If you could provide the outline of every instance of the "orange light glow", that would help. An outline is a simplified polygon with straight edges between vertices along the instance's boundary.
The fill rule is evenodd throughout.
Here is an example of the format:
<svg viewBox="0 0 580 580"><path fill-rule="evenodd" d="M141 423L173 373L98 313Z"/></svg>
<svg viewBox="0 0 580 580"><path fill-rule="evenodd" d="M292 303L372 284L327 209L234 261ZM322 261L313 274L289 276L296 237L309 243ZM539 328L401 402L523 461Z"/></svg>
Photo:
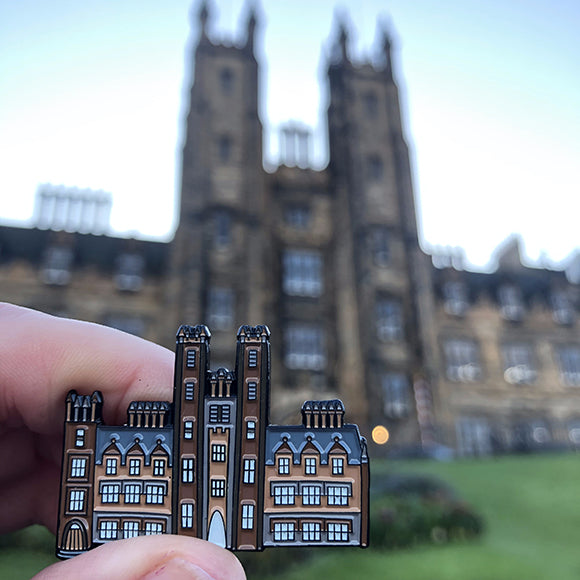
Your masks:
<svg viewBox="0 0 580 580"><path fill-rule="evenodd" d="M372 438L375 443L381 445L386 444L389 439L390 434L387 428L382 425L378 425L373 428L372 433Z"/></svg>

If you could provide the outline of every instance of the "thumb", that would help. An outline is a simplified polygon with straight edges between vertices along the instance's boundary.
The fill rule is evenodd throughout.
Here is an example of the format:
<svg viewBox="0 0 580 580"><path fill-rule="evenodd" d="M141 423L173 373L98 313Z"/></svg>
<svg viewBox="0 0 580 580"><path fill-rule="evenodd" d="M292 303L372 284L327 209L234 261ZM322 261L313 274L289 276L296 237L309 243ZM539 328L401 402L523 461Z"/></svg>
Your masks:
<svg viewBox="0 0 580 580"><path fill-rule="evenodd" d="M163 580L167 579L184 580L245 580L246 576L240 563L233 554L211 543L197 539L174 535L154 535L114 541L66 561L56 563L37 574L32 580L77 580L81 579L102 580Z"/></svg>

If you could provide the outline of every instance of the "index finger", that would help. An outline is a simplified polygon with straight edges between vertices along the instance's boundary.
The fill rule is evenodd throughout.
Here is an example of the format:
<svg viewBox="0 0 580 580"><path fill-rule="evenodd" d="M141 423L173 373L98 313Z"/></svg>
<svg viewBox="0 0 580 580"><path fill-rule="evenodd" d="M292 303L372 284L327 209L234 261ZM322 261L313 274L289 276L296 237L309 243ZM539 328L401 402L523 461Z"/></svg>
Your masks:
<svg viewBox="0 0 580 580"><path fill-rule="evenodd" d="M164 348L133 336L96 324L58 318L28 309L0 302L0 424L23 424L36 433L46 434L62 429L66 393L73 388L88 394L98 389L103 393L105 404L105 415L111 421L121 421L130 400L171 400L174 355Z"/></svg>

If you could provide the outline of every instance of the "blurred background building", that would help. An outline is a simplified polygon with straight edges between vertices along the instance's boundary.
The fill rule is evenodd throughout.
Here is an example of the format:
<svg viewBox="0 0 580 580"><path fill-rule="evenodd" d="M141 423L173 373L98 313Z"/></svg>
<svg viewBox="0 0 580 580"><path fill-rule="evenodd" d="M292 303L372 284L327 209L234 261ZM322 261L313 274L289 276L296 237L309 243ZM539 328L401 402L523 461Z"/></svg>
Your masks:
<svg viewBox="0 0 580 580"><path fill-rule="evenodd" d="M382 450L444 444L467 456L561 446L580 446L580 340L576 320L579 298L577 273L522 266L517 237L499 249L494 273L465 272L457 256L427 255L419 247L409 155L401 120L398 89L391 61L391 43L387 30L383 34L380 60L354 64L349 54L349 32L344 25L337 30L327 68L329 164L322 171L309 168L310 138L307 128L292 122L281 130L280 164L273 172L263 169L263 131L259 111L259 68L254 47L258 17L250 9L241 41L220 43L207 32L211 11L203 1L196 16L197 41L192 64L194 74L184 135L179 225L171 243L116 238L109 230L110 195L43 184L38 191L35 228L0 226L0 299L56 314L103 323L172 347L174 331L182 323L206 323L212 331L212 356L215 366L235 367L229 337L240 324L268 324L272 333L272 420L288 422L305 399L342 398L350 416L368 436L376 425L386 428L389 438Z"/></svg>

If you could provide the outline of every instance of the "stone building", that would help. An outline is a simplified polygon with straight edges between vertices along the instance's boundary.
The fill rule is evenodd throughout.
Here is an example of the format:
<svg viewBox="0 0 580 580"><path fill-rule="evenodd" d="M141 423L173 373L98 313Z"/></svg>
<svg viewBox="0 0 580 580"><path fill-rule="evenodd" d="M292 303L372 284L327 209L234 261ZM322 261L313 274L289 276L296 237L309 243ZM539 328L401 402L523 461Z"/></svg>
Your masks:
<svg viewBox="0 0 580 580"><path fill-rule="evenodd" d="M263 131L259 111L259 67L254 48L258 23L255 13L249 11L241 40L221 44L211 33L211 4L200 2L194 21L196 38L192 61L194 73L184 134L179 224L171 244L121 239L98 232L67 232L53 214L39 222L42 228L0 227L0 298L51 312L106 323L162 343L181 322L205 323L213 329L213 355L218 367L232 367L229 334L242 324L267 324L277 339L271 354L273 363L272 411L275 421L288 419L305 399L339 398L366 434L376 425L388 427L390 442L376 451L407 445L442 443L467 454L527 448L550 443L579 445L580 398L575 389L580 373L580 337L574 320L578 304L577 286L569 282L563 272L523 267L513 252L499 262L497 272L486 274L436 267L419 246L411 172L388 33L384 31L379 59L372 63L351 60L348 29L338 29L327 64L329 166L317 172L304 164L304 132L289 125L284 142L288 162L267 173L263 166ZM519 320L507 319L503 301L522 300ZM55 207L44 196L44 208Z"/></svg>

